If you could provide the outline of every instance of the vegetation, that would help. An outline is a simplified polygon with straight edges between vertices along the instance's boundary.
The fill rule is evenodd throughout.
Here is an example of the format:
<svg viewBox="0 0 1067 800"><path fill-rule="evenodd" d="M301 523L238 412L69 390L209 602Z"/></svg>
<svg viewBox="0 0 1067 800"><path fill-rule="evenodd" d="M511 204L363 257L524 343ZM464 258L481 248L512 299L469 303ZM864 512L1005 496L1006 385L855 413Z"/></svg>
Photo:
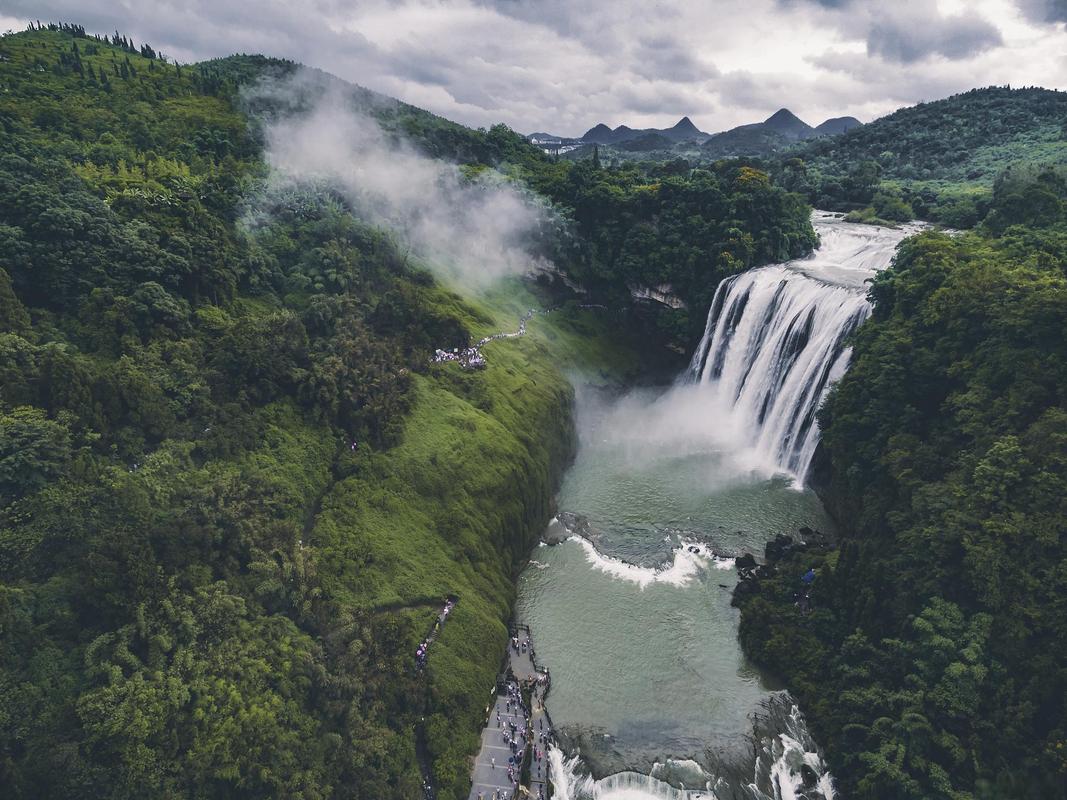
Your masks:
<svg viewBox="0 0 1067 800"><path fill-rule="evenodd" d="M789 151L771 173L787 189L802 193L818 208L846 211L871 208L860 215L894 221L896 216L879 213L879 195L901 200L896 217L909 208L918 218L936 220L952 227L971 227L983 218L990 208L994 183L1006 169L1036 169L1067 166L1067 93L1036 88L989 87L902 109L842 135L808 140Z"/></svg>
<svg viewBox="0 0 1067 800"><path fill-rule="evenodd" d="M655 320L661 332L683 349L690 349L704 328L706 312L720 280L756 265L808 254L816 243L808 205L799 197L772 186L767 174L741 162L720 162L708 168L691 168L684 160L665 164L633 163L604 169L595 155L591 160L542 164L522 171L529 184L552 199L573 224L577 239L556 253L557 260L597 298L613 306L629 304L631 288L667 285L688 307L688 312L663 309Z"/></svg>
<svg viewBox="0 0 1067 800"><path fill-rule="evenodd" d="M953 238L930 232L904 242L893 267L878 276L871 290L875 316L856 335L852 368L834 389L823 410L826 495L842 524L841 548L824 555L805 554L779 565L778 574L742 603L742 637L749 654L785 677L815 723L846 796L862 798L1062 798L1067 781L1067 661L1065 617L1067 538L1067 346L1063 334L1067 320L1067 184L1050 171L1039 171L1027 181L1015 170L1012 178L998 179L987 224L981 232ZM791 603L801 575L815 564L814 612L804 615Z"/></svg>
<svg viewBox="0 0 1067 800"><path fill-rule="evenodd" d="M514 326L521 311L541 302L513 286L475 303L443 288L384 231L367 226L331 188L266 193L259 110L241 101L244 84L292 75L297 65L251 55L185 66L123 36L93 37L76 25L50 26L0 38L0 657L0 783L11 797L295 797L410 798L420 791L415 724L425 716L426 753L443 797L464 797L485 695L495 678L514 592L513 575L546 520L556 479L571 453L570 392L561 367L632 372L637 359L616 312L562 310L534 319L529 336L486 346L489 368L478 373L430 363L431 352ZM545 245L604 297L621 297L625 281L674 281L687 291L758 261L811 247L805 207L750 169L656 175L555 163L503 126L477 132L347 84L347 100L428 153L526 181L557 199L574 235ZM415 647L449 593L461 598L420 676L413 670Z"/></svg>
<svg viewBox="0 0 1067 800"><path fill-rule="evenodd" d="M0 188L0 782L12 797L252 796L409 798L419 791L413 722L429 708L430 755L446 796L463 794L482 695L493 681L513 592L511 571L541 527L553 484L570 451L568 387L535 336L493 353L491 368L475 376L427 366L433 346L456 345L515 320L460 301L402 258L388 235L365 226L330 192L274 199L254 233L238 224L264 173L255 134L231 100L235 79L218 63L202 69L172 65L120 38L103 42L67 26L0 39ZM448 592L463 599L435 648L425 682L413 673L413 649Z"/></svg>

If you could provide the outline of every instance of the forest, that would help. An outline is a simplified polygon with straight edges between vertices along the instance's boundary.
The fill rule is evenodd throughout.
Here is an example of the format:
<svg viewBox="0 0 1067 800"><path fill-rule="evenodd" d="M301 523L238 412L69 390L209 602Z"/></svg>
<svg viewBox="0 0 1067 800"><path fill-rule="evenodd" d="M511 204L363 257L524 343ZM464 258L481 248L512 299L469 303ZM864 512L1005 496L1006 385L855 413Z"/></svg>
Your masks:
<svg viewBox="0 0 1067 800"><path fill-rule="evenodd" d="M95 37L76 25L54 23L0 38L0 673L0 782L9 798L290 797L412 798L429 768L443 798L465 796L484 695L493 684L514 596L513 574L547 520L555 484L574 447L566 368L579 364L618 376L637 370L646 349L631 332L628 285L670 282L698 308L722 276L814 246L807 205L751 167L724 164L711 170L623 168L553 162L504 126L475 131L354 86L345 88L354 107L374 115L387 133L475 174L488 169L547 198L560 222L560 235L546 245L564 269L614 308L602 314L571 314L558 286L546 297L527 284L506 295L466 300L432 276L431 263L410 253L396 232L362 219L340 190L268 193L262 122L271 109L248 107L241 87L297 72L293 63L250 55L185 66L122 34ZM473 338L513 328L526 307L564 305L529 336L491 352L489 368L472 374L429 363L435 347L465 347ZM414 669L414 649L449 594L460 600L423 674ZM657 321L663 341L684 341L692 327L685 317ZM262 224L246 224L251 203Z"/></svg>
<svg viewBox="0 0 1067 800"><path fill-rule="evenodd" d="M952 228L972 228L992 209L994 184L1010 171L1067 170L1067 92L1037 88L987 87L908 107L840 135L808 140L781 154L767 168L781 185L804 195L815 207L856 212L856 219L898 222L915 217L940 222Z"/></svg>
<svg viewBox="0 0 1067 800"><path fill-rule="evenodd" d="M888 225L922 216L950 226L908 239L870 288L874 316L855 333L852 366L823 405L816 483L839 528L835 547L789 555L740 602L744 650L799 698L845 797L935 799L1060 797L1067 785L1067 345L1067 168L1064 93L992 87L913 107L837 137L815 140L772 158L690 162L550 158L503 125L475 130L318 72L392 139L449 164L472 183L487 174L538 200L550 215L539 250L558 270L473 299L438 278L432 254L413 254L400 233L363 217L340 188L323 182L299 191L270 191L264 127L278 109L247 90L307 73L295 62L245 54L186 66L122 34L93 36L76 24L50 24L0 38L0 783L11 798L414 798L428 769L443 798L465 798L486 693L494 683L515 596L514 576L550 515L554 490L576 447L567 370L580 367L608 382L647 373L668 351L690 351L718 283L747 268L807 254L816 244L810 204ZM527 308L552 306L525 337L488 349L488 368L469 373L431 362L432 354L514 326ZM460 599L423 672L412 657L446 595ZM633 303L633 290L668 286L685 308ZM792 601L801 575L815 567L810 614Z"/></svg>
<svg viewBox="0 0 1067 800"><path fill-rule="evenodd" d="M875 315L855 335L852 367L832 391L821 412L824 451L818 481L841 526L838 548L792 555L742 603L741 638L751 656L786 679L815 722L845 796L861 798L1062 798L1067 782L1067 635L1063 605L1067 590L1067 344L1067 184L1056 172L1015 170L995 182L987 221L965 236L928 232L904 241L893 266L877 276L870 290ZM816 568L811 614L802 614L792 599L804 571ZM1041 203L1020 202L1039 195Z"/></svg>

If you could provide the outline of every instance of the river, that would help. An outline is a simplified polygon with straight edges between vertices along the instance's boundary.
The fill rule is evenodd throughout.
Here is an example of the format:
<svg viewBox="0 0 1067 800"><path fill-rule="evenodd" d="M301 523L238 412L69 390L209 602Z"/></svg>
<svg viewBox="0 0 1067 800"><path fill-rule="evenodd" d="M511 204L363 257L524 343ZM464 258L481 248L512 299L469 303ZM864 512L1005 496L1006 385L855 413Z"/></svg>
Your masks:
<svg viewBox="0 0 1067 800"><path fill-rule="evenodd" d="M563 482L550 534L563 543L538 547L520 578L517 617L535 630L539 659L553 670L548 708L563 743L550 754L557 798L623 800L719 798L833 798L832 779L791 698L746 662L737 640L738 611L729 605L736 578L732 558L746 551L761 555L764 543L778 534L809 528L832 535L831 523L804 479L819 433L813 415L829 386L848 366L847 337L868 315L864 280L889 264L896 245L913 228L894 230L846 223L819 211L813 219L822 244L810 258L753 270L723 283L709 312L707 330L687 372L671 387L608 394L575 382L580 451Z"/></svg>

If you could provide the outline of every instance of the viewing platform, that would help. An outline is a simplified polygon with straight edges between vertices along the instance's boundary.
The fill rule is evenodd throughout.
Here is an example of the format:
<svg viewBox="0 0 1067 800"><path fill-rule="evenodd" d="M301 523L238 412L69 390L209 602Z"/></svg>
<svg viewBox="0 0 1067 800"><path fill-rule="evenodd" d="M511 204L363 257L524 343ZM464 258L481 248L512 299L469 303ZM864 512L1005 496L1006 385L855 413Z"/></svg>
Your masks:
<svg viewBox="0 0 1067 800"><path fill-rule="evenodd" d="M550 674L548 669L538 664L529 626L512 625L502 674L497 679L492 701L486 708L486 723L482 733L481 746L472 766L472 784L468 800L511 800L519 796L519 786L525 786L529 797L539 800L548 798L548 763L546 751L553 738L553 727L545 706L545 699L550 687Z"/></svg>

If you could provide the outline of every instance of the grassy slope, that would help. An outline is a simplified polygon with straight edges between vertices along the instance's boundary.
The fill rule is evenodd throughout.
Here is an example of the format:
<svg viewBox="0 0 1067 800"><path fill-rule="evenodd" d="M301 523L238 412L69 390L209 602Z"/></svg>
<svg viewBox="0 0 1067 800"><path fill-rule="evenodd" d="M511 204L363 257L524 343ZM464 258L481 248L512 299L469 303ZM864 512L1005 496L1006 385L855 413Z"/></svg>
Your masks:
<svg viewBox="0 0 1067 800"><path fill-rule="evenodd" d="M513 577L549 517L551 496L573 449L570 386L562 372L595 368L604 379L636 370L635 352L611 333L603 311L574 311L534 317L526 337L495 342L486 347L488 369L470 374L449 363L435 367L429 377L416 378L415 401L399 446L367 459L355 475L334 485L326 497L310 542L324 555L320 569L328 591L364 608L408 604L453 593L461 598L455 614L430 652L429 671L432 715L428 724L430 745L442 797L465 795L469 777L467 759L476 749L485 698L493 685L500 663L515 592ZM536 298L512 288L497 291L469 324L477 336L516 328L521 310L538 305ZM420 632L432 622L436 611L428 607L418 612ZM364 559L358 570L352 569L348 548Z"/></svg>
<svg viewBox="0 0 1067 800"><path fill-rule="evenodd" d="M637 369L636 357L610 330L602 311L535 317L525 338L492 343L486 349L490 367L480 373L463 373L454 365L442 365L414 378L414 401L399 444L383 452L338 452L332 431L310 419L286 399L252 411L239 423L249 432L250 446L238 456L193 464L184 443L168 440L134 473L116 467L116 479L148 492L189 482L221 489L255 478L270 488L277 517L301 524L323 592L346 609L375 611L411 634L410 652L436 612L430 602L452 592L461 598L457 612L430 654L429 684L433 699L430 745L444 797L465 795L468 756L476 746L482 705L497 671L514 596L513 575L548 517L553 489L573 450L569 386L563 371L591 367L617 375ZM95 141L108 128L122 136L138 113L173 123L159 134L167 149L179 147L192 129L240 124L227 103L215 97L166 97L165 93L191 84L189 70L180 79L172 68L150 72L147 60L129 55L144 82L131 84L166 111L156 115L147 104L115 102L122 125L103 118L94 102L63 102L66 84L46 69L35 74L35 100L51 120ZM539 301L512 285L471 306L442 291L435 301L462 316L475 337L517 327L519 314ZM68 36L45 31L4 39L3 50L21 59L24 50L54 58L71 44ZM269 299L244 296L228 307L233 316L261 317L277 309ZM264 618L286 630L302 653L315 647L309 636L280 614ZM91 56L82 45L84 64L112 70L112 50L103 45ZM247 657L300 670L299 658L251 652ZM417 786L412 730L408 774L395 776L397 787ZM67 674L75 674L84 654L80 648L56 656L52 663L71 662ZM124 98L128 84L112 77L115 98ZM82 688L55 684L54 693L71 693L70 703ZM278 744L279 757L300 758L296 748ZM236 676L225 692L235 698L243 685ZM204 723L223 725L232 721L224 715ZM276 690L272 677L262 682L267 693ZM330 469L335 458L346 460L341 469ZM197 162L198 170L211 171L210 162ZM332 474L347 475L335 484ZM53 136L42 126L41 138Z"/></svg>

